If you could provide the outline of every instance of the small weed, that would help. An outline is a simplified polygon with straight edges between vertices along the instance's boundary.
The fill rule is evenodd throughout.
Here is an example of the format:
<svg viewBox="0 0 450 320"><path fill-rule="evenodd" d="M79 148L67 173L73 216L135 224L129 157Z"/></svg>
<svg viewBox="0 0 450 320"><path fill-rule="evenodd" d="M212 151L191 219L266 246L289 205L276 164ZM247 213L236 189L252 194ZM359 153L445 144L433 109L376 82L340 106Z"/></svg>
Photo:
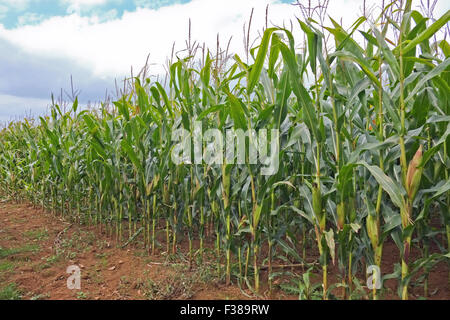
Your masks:
<svg viewBox="0 0 450 320"><path fill-rule="evenodd" d="M96 258L103 259L108 257L108 253L106 252L102 253L99 253L95 254Z"/></svg>
<svg viewBox="0 0 450 320"><path fill-rule="evenodd" d="M105 283L105 281L101 273L95 270L90 270L89 272L88 270L87 278L91 279L95 284L99 285Z"/></svg>
<svg viewBox="0 0 450 320"><path fill-rule="evenodd" d="M28 244L24 246L16 248L8 248L10 249L0 247L0 259L4 258L18 254L31 252L34 253L38 252L40 250L40 246L36 244Z"/></svg>
<svg viewBox="0 0 450 320"><path fill-rule="evenodd" d="M24 236L29 239L31 240L40 241L48 239L49 235L48 236L48 231L45 227L45 229L42 229L32 230L24 232Z"/></svg>
<svg viewBox="0 0 450 320"><path fill-rule="evenodd" d="M144 250L134 250L133 254L135 255L133 256L140 257L148 257L148 251Z"/></svg>
<svg viewBox="0 0 450 320"><path fill-rule="evenodd" d="M7 286L0 289L0 300L19 300L22 298L22 294L20 290L17 287L15 283L11 283L7 285Z"/></svg>
<svg viewBox="0 0 450 320"><path fill-rule="evenodd" d="M109 248L110 246L109 242L105 241L107 240L101 240L101 239L96 241L96 245L98 249L102 250L106 248Z"/></svg>
<svg viewBox="0 0 450 320"><path fill-rule="evenodd" d="M84 300L88 299L88 294L84 292L81 291L77 293L76 298L79 300Z"/></svg>
<svg viewBox="0 0 450 320"><path fill-rule="evenodd" d="M1 261L0 264L0 272L6 272L14 270L15 267L13 262L7 261Z"/></svg>
<svg viewBox="0 0 450 320"><path fill-rule="evenodd" d="M128 293L131 283L130 279L126 276L122 276L119 283L118 290L121 295L124 296L128 295Z"/></svg>
<svg viewBox="0 0 450 320"><path fill-rule="evenodd" d="M60 260L61 256L59 255L53 255L45 259L47 264L48 264L52 265Z"/></svg>
<svg viewBox="0 0 450 320"><path fill-rule="evenodd" d="M288 293L298 295L298 300L321 300L323 296L322 288L320 283L313 284L310 279L312 272L313 268L311 268L301 275L297 275L290 272L280 273L274 276L283 274L291 276L291 281L288 283L284 283L280 284L280 288L284 291Z"/></svg>
<svg viewBox="0 0 450 320"><path fill-rule="evenodd" d="M145 297L152 300L164 300L178 298L187 299L191 298L194 294L194 288L198 282L194 277L181 273L176 273L173 277L169 277L161 280L155 281L148 279L144 281L140 279L137 281L136 288L142 290Z"/></svg>

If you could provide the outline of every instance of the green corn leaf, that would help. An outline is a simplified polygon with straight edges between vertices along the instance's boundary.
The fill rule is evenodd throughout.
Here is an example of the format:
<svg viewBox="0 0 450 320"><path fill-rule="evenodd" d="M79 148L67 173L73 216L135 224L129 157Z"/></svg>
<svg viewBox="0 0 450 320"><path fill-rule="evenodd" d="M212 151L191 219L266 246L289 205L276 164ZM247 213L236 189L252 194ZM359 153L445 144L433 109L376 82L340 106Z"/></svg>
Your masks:
<svg viewBox="0 0 450 320"><path fill-rule="evenodd" d="M258 81L262 70L268 49L271 36L273 32L277 30L276 28L268 28L264 33L258 52L255 62L251 70L249 77L248 83L247 90L249 94L252 92Z"/></svg>
<svg viewBox="0 0 450 320"><path fill-rule="evenodd" d="M247 128L247 123L244 111L246 109L245 108L240 100L227 90L227 94L229 99L230 109L229 111L232 118L234 122L234 125L236 129L241 129L246 130Z"/></svg>
<svg viewBox="0 0 450 320"><path fill-rule="evenodd" d="M403 196L404 192L402 190L403 188L395 182L389 177L377 166L369 165L364 161L360 161L356 164L366 167L381 186L389 195L392 201L398 208L403 209L405 208L405 202Z"/></svg>
<svg viewBox="0 0 450 320"><path fill-rule="evenodd" d="M433 78L436 77L446 70L450 65L450 58L448 58L445 60L424 76L422 77L414 88L409 94L407 98L405 99L405 103L409 102L410 100L415 98L418 92L424 88L425 83L429 81Z"/></svg>
<svg viewBox="0 0 450 320"><path fill-rule="evenodd" d="M427 28L416 37L412 40L407 42L407 43L403 48L402 52L405 54L409 51L413 49L419 44L424 41L428 40L430 38L444 26L449 22L450 16L450 10L449 10L437 20L430 26ZM399 55L400 49L400 47L398 47L394 49L394 54Z"/></svg>
<svg viewBox="0 0 450 320"><path fill-rule="evenodd" d="M370 66L363 60L357 57L351 53L350 52L342 51L337 51L330 55L332 57L338 57L342 59L342 60L346 60L351 61L356 63L360 66L362 70L371 80L375 85L376 87L380 87L380 83L378 79L370 69Z"/></svg>
<svg viewBox="0 0 450 320"><path fill-rule="evenodd" d="M122 140L121 145L127 155L132 162L135 167L137 171L142 173L144 171L141 163L140 162L136 153L133 149L131 145L126 140Z"/></svg>
<svg viewBox="0 0 450 320"><path fill-rule="evenodd" d="M313 133L316 139L320 140L320 136L317 124L318 123L315 109L312 103L311 98L303 85L301 81L295 56L292 52L284 43L280 42L279 46L285 62L289 69L289 77L291 81L292 90L297 98L300 104L303 109L306 116L305 121L308 126Z"/></svg>

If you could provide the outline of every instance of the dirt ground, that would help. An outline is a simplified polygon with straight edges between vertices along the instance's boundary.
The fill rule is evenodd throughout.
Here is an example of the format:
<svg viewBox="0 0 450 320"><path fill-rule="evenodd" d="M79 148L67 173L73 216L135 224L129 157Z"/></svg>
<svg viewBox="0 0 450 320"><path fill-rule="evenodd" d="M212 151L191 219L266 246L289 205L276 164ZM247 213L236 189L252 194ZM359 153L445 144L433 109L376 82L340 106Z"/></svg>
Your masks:
<svg viewBox="0 0 450 320"><path fill-rule="evenodd" d="M230 300L237 299L294 299L298 297L279 286L280 280L275 280L273 293L269 296L264 285L260 296L256 296L249 290L240 289L236 283L227 287L223 280L218 278L214 261L197 264L189 271L187 254L181 243L178 255L167 255L163 250L153 257L136 242L124 248L117 247L116 242L94 227L83 226L65 221L61 218L28 205L0 201L0 299L50 299L54 300L79 299L100 300L123 299L193 299L197 300L212 299ZM429 281L429 299L450 299L450 292L448 284L449 269L447 263L440 263L431 270ZM393 263L398 262L398 251L394 243L387 243L384 252L383 261L386 272L393 272ZM81 290L68 290L67 279L71 275L66 272L69 265L78 265L81 270ZM397 280L393 279L386 282L387 291L384 297L390 299L398 299L395 291ZM423 294L423 288L414 286L411 290L411 299L420 298ZM336 281L337 268L331 266L329 280L331 284ZM320 274L312 274L312 280L320 282ZM264 279L268 276L263 272L260 278ZM334 289L338 294L340 289Z"/></svg>

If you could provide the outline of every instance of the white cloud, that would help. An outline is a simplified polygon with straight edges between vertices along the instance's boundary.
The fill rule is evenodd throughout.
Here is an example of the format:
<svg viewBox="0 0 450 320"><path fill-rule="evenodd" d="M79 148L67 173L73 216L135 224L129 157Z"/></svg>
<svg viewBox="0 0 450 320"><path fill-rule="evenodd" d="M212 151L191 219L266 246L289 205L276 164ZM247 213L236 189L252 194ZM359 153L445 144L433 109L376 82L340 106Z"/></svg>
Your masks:
<svg viewBox="0 0 450 320"><path fill-rule="evenodd" d="M2 19L7 16L5 15L8 13L9 9L7 6L1 5L0 6L0 19Z"/></svg>
<svg viewBox="0 0 450 320"><path fill-rule="evenodd" d="M0 94L0 125L6 122L13 120L19 120L24 117L30 117L30 118L46 114L48 107L50 104L50 99L25 98L17 96Z"/></svg>
<svg viewBox="0 0 450 320"><path fill-rule="evenodd" d="M16 48L10 55L15 56L18 50L33 57L35 74L40 70L43 75L50 74L43 81L41 76L36 78L37 84L31 92L42 91L46 87L53 88L67 85L67 80L72 70L89 70L90 73L78 71L77 78L84 77L95 83L95 90L90 91L90 99L97 91L99 100L104 94L103 84L111 82L113 77L121 77L129 74L131 64L136 70L143 66L148 53L150 53L151 74L163 73L163 65L175 41L177 50L183 49L188 33L188 20L192 19L192 40L204 43L214 51L216 46L216 35L220 33L221 44L224 48L229 37L233 36L230 50L243 56L243 24L248 21L251 9L255 8L252 25L252 38L256 37L258 32L265 24L265 14L266 4L270 3L269 14L269 22L282 26L284 21L288 27L292 18L295 32L297 46L303 39L295 18L302 15L297 7L274 0L193 0L189 3L167 6L154 10L146 8L140 8L134 12L125 12L122 17L114 19L116 12L111 10L105 18L105 13L84 18L77 13L62 17L53 17L43 21L36 25L25 25L12 29L5 29L0 23L0 40L7 42ZM335 0L330 2L329 14L338 21L342 16L346 27L350 26L361 13L359 0ZM58 0L79 9L100 6L114 0ZM67 63L54 63L55 67L49 72L50 61L67 61ZM18 75L17 84L21 83L20 78L28 79L27 72ZM0 81L9 84L8 75L2 75ZM45 97L50 93L45 91L40 97ZM445 8L441 8L437 16L443 13ZM46 61L40 68L38 61ZM374 4L376 0L368 0L369 4ZM27 80L28 86L32 89L32 83ZM23 94L13 92L9 89L9 94ZM0 89L0 93L6 93L5 89ZM23 4L28 0L18 0ZM85 89L91 87L86 83Z"/></svg>
<svg viewBox="0 0 450 320"><path fill-rule="evenodd" d="M106 3L109 0L61 0L65 3L67 3L71 5L84 6L93 6Z"/></svg>
<svg viewBox="0 0 450 320"><path fill-rule="evenodd" d="M18 25L23 26L21 25L34 24L41 22L45 17L42 15L35 13L31 12L27 12L21 16L18 17Z"/></svg>
<svg viewBox="0 0 450 320"><path fill-rule="evenodd" d="M82 11L91 9L94 7L105 5L105 4L113 2L114 3L118 3L122 1L120 0L60 0L62 5L68 5L67 12L70 13L79 13Z"/></svg>
<svg viewBox="0 0 450 320"><path fill-rule="evenodd" d="M8 40L27 51L48 56L63 56L73 59L90 68L99 76L123 75L129 72L131 64L136 68L142 66L148 53L152 62L161 66L154 71L159 72L175 40L179 49L183 46L188 34L187 28L189 17L192 21L192 38L215 48L217 32L220 34L223 45L233 35L231 50L242 53L243 44L243 24L248 20L251 9L255 8L253 23L253 38L265 23L265 4L270 3L269 21L281 26L285 21L288 25L291 18L294 22L294 30L300 34L294 15L301 16L300 10L296 7L273 0L227 0L194 0L188 3L163 7L156 10L141 8L134 12L127 12L119 19L112 20L97 16L83 17L75 13L69 16L51 18L35 26L25 26L12 30L5 30L0 25L0 37ZM331 1L329 14L339 21L340 17L345 17L344 22L349 27L361 13L359 0L343 0L341 1ZM108 1L120 1L118 0L60 0L78 8L104 4ZM369 4L379 1L371 0ZM304 37L299 37L297 43Z"/></svg>
<svg viewBox="0 0 450 320"><path fill-rule="evenodd" d="M16 10L25 10L30 2L35 0L2 0L2 4Z"/></svg>
<svg viewBox="0 0 450 320"><path fill-rule="evenodd" d="M36 0L1 0L0 3L0 19L2 19L6 17L8 13L12 10L19 11L24 11L28 6L31 1L38 1Z"/></svg>
<svg viewBox="0 0 450 320"><path fill-rule="evenodd" d="M181 3L181 1L179 0L134 0L136 7L148 8L155 9L164 6L172 5Z"/></svg>
<svg viewBox="0 0 450 320"><path fill-rule="evenodd" d="M61 88L69 92L71 75L74 83L74 89L80 93L80 101L85 102L90 101L95 102L103 98L105 94L105 89L113 87L114 79L111 78L103 80L93 74L90 69L78 64L74 61L65 57L49 57L38 54L25 52L20 48L4 40L0 39L0 76L0 94L4 94L12 96L32 98L49 99L52 92L59 97ZM5 110L15 114L12 108Z"/></svg>
<svg viewBox="0 0 450 320"><path fill-rule="evenodd" d="M99 22L103 22L112 20L118 17L118 11L115 9L111 9L111 10L104 12L102 12L98 14Z"/></svg>
<svg viewBox="0 0 450 320"><path fill-rule="evenodd" d="M192 38L201 42L205 41L211 48L215 48L217 32L219 33L224 46L229 37L233 35L232 50L241 51L242 47L242 26L249 16L251 9L255 8L253 23L253 36L264 25L266 1L256 0L243 1L239 0L194 0L190 3L170 6L154 10L141 8L134 12L125 12L120 19L104 22L98 17L82 17L76 13L65 17L53 17L35 26L24 26L10 31L0 27L0 38L4 38L27 51L48 56L64 56L73 59L90 68L99 76L123 75L128 73L132 64L137 69L145 62L146 56L150 52L151 62L160 65L153 72L160 72L174 41L178 44L178 49L183 47L188 34L187 28L190 17L192 21ZM277 3L271 0L272 6L270 11L271 21L281 24L283 20L287 20L294 17L295 8L290 5Z"/></svg>

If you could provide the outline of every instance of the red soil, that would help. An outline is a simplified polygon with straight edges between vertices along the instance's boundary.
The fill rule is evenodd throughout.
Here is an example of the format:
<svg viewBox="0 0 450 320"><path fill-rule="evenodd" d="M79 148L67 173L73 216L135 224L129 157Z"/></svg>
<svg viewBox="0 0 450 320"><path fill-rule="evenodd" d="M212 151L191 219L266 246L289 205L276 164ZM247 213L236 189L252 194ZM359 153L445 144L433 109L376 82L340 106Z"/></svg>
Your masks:
<svg viewBox="0 0 450 320"><path fill-rule="evenodd" d="M101 233L97 228L72 224L58 217L26 205L0 202L0 249L17 249L15 253L0 258L0 289L14 282L22 294L22 299L104 299L240 299L257 298L250 292L244 293L237 285L225 286L224 282L217 279L214 258L210 259L209 267L194 266L191 271L187 266L187 244L184 242L179 245L181 255L169 257L164 251L164 247L154 256L148 254L139 243L134 243L125 248L118 248L114 240ZM449 271L447 263L440 263L432 269L429 277L430 299L450 299L450 294L448 277ZM399 261L398 250L394 243L387 242L384 249L382 270L384 274L393 272L393 265ZM70 265L78 265L81 269L81 290L69 290L66 285L67 277L66 268ZM270 296L264 294L258 298L290 299L297 298L276 288ZM386 281L385 286L389 288L385 298L398 299L396 295L397 279ZM329 280L330 284L338 281L338 268L331 266L329 272ZM414 287L410 289L412 299L423 296L423 287ZM420 254L413 248L411 258L416 259ZM313 275L312 280L320 282L321 275ZM267 272L262 272L261 277L263 283L267 277ZM339 296L340 288L333 291ZM267 292L267 288L263 285L262 292ZM161 235L161 243L164 243L164 235ZM275 285L283 280L277 279ZM360 279L364 279L363 275L358 275ZM308 260L315 258L313 254Z"/></svg>

